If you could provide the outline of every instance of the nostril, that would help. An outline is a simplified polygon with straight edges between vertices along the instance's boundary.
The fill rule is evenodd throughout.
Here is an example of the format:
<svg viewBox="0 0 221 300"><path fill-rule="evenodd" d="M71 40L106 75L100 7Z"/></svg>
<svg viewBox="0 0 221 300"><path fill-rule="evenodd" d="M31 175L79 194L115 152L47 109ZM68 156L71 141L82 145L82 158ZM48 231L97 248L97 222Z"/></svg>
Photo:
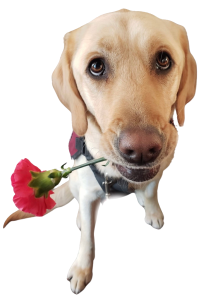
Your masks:
<svg viewBox="0 0 221 300"><path fill-rule="evenodd" d="M128 149L125 154L130 155L132 155L134 152L134 150L130 149Z"/></svg>
<svg viewBox="0 0 221 300"><path fill-rule="evenodd" d="M149 152L152 154L155 154L157 152L156 148L152 148L150 150L149 148Z"/></svg>
<svg viewBox="0 0 221 300"><path fill-rule="evenodd" d="M118 141L118 149L122 157L127 161L132 163L141 164L152 163L159 155L162 149L163 144L161 135L157 131L152 129L147 130L133 130L129 129L131 130L126 130L120 134Z"/></svg>
<svg viewBox="0 0 221 300"><path fill-rule="evenodd" d="M162 148L162 146L161 145L157 145L153 147L152 147L147 150L148 153L152 154L156 154L160 152Z"/></svg>

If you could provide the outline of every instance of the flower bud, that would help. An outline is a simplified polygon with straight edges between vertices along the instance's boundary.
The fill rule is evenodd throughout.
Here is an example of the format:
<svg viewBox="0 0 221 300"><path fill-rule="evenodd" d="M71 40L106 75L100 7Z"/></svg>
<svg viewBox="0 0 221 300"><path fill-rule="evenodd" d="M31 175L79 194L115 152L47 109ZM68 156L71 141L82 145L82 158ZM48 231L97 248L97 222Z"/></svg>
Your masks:
<svg viewBox="0 0 221 300"><path fill-rule="evenodd" d="M37 172L31 171L30 172L32 176L32 180L28 183L29 187L33 188L34 192L36 198L39 198L43 196L48 197L48 192L53 189L56 185L58 185L62 177L62 173L59 171L55 169L53 169L53 170L41 172Z"/></svg>

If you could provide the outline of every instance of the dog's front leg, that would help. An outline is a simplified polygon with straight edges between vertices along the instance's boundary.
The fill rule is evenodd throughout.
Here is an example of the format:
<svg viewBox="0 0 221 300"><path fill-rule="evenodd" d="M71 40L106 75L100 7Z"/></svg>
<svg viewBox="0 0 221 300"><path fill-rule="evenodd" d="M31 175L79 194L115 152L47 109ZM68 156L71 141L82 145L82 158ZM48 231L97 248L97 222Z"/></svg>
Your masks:
<svg viewBox="0 0 221 300"><path fill-rule="evenodd" d="M70 282L71 290L76 294L80 293L92 279L92 274L93 262L95 254L94 232L96 217L100 202L100 199L95 197L92 202L90 199L92 195L82 189L81 188L79 195L79 207L81 227L81 238L79 250L77 257L75 261L69 270L67 278Z"/></svg>
<svg viewBox="0 0 221 300"><path fill-rule="evenodd" d="M163 227L164 223L164 216L158 202L157 191L158 189L159 179L156 179L147 184L147 186L143 189L139 189L135 190L135 192L138 202L144 207L145 211L145 219L146 223L150 225L156 229L159 229Z"/></svg>

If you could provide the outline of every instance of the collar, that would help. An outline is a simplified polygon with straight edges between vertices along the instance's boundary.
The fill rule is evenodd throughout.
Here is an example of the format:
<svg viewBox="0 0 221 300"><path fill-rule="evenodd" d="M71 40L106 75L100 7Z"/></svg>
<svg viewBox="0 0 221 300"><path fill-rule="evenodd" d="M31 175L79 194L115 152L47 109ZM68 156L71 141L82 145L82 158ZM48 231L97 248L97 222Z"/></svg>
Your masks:
<svg viewBox="0 0 221 300"><path fill-rule="evenodd" d="M92 170L97 181L101 187L104 192L107 193L107 191L105 187L107 188L107 183L108 185L108 193L112 194L115 193L127 195L135 191L131 189L129 189L128 184L128 182L121 178L117 178L109 177L107 182L107 178L105 178L104 174L101 174L98 170L95 165L90 165L91 170ZM88 161L94 159L94 158L90 153L87 148L85 141L85 137L79 137L74 131L69 142L69 151L72 159L77 159L80 155L84 155Z"/></svg>

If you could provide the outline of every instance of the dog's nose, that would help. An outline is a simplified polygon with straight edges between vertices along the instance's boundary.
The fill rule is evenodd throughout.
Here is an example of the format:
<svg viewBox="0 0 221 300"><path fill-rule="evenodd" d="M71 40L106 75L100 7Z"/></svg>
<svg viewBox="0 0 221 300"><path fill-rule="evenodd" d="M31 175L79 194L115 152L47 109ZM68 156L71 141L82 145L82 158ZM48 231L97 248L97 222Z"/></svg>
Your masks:
<svg viewBox="0 0 221 300"><path fill-rule="evenodd" d="M163 141L161 135L154 129L150 128L145 130L129 129L123 131L120 135L118 139L118 146L121 156L126 160L131 163L135 163L139 165L150 163L154 161L159 155L163 146Z"/></svg>

